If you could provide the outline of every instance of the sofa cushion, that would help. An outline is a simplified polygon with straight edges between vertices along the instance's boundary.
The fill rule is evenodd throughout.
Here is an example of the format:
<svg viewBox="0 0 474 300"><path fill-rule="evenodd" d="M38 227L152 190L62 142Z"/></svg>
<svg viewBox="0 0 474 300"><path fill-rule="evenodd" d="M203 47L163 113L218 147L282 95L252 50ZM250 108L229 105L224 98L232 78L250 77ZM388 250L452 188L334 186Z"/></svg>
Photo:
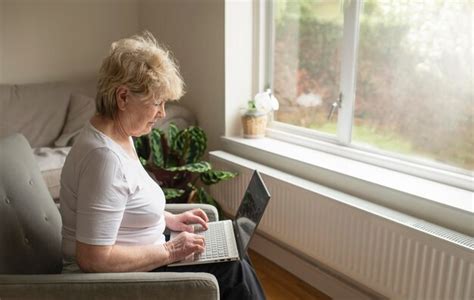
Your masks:
<svg viewBox="0 0 474 300"><path fill-rule="evenodd" d="M77 137L85 123L94 115L95 109L95 102L93 98L82 94L72 93L70 98L66 121L60 137L56 140L54 144L56 147L60 147L71 146L75 138Z"/></svg>
<svg viewBox="0 0 474 300"><path fill-rule="evenodd" d="M52 198L56 200L59 199L60 181L61 171L65 161L66 157L70 150L70 147L52 148L43 147L33 149L33 153L36 161L40 170L42 177L45 183Z"/></svg>
<svg viewBox="0 0 474 300"><path fill-rule="evenodd" d="M4 136L17 132L22 133L27 139L32 147L38 147L53 146L54 142L59 136L65 124L70 95L72 92L81 92L93 97L95 90L95 82L90 81L75 83L55 83L12 85L0 85L0 106L1 110L0 133L0 137Z"/></svg>
<svg viewBox="0 0 474 300"><path fill-rule="evenodd" d="M0 274L36 274L59 273L62 267L61 254L61 218L56 206L52 200L41 177L40 172L27 141L23 136L16 134L5 138L0 138L0 255Z"/></svg>
<svg viewBox="0 0 474 300"><path fill-rule="evenodd" d="M59 203L60 189L60 180L62 168L58 168L56 169L46 170L41 172L41 174L51 196L56 203Z"/></svg>

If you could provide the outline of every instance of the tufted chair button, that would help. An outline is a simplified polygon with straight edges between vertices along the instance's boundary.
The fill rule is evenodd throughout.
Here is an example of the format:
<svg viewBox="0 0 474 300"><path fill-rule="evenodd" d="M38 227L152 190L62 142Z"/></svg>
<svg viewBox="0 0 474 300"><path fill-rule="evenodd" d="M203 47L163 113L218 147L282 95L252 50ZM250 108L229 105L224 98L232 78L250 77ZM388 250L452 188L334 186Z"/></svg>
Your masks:
<svg viewBox="0 0 474 300"><path fill-rule="evenodd" d="M45 221L48 221L49 219L46 215L44 218Z"/></svg>
<svg viewBox="0 0 474 300"><path fill-rule="evenodd" d="M10 204L10 199L7 197L4 198L4 199L7 204Z"/></svg>
<svg viewBox="0 0 474 300"><path fill-rule="evenodd" d="M29 244L30 243L28 239L25 237L24 240L25 244Z"/></svg>
<svg viewBox="0 0 474 300"><path fill-rule="evenodd" d="M29 180L29 184L32 185L33 185L33 180L31 180L33 179Z"/></svg>

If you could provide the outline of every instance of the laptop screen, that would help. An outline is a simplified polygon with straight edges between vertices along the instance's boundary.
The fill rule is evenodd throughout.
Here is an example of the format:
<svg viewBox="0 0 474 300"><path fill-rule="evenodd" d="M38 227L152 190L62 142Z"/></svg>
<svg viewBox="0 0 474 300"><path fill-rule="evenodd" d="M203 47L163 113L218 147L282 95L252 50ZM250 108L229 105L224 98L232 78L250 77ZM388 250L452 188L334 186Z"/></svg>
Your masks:
<svg viewBox="0 0 474 300"><path fill-rule="evenodd" d="M253 174L236 215L235 224L237 230L238 242L241 253L245 253L249 245L251 239L263 215L270 198L270 195L259 173L255 170Z"/></svg>

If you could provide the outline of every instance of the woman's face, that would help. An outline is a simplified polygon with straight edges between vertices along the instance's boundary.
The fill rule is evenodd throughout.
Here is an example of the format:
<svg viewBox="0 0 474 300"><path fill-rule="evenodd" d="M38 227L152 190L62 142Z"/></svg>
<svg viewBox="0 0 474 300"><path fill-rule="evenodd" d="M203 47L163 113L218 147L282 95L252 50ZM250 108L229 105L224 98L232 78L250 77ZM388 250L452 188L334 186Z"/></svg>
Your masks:
<svg viewBox="0 0 474 300"><path fill-rule="evenodd" d="M158 119L164 118L166 116L165 109L165 101L158 98L152 93L151 95L147 96L127 92L125 97L123 109L119 109L119 122L126 133L131 136L137 137L149 133Z"/></svg>

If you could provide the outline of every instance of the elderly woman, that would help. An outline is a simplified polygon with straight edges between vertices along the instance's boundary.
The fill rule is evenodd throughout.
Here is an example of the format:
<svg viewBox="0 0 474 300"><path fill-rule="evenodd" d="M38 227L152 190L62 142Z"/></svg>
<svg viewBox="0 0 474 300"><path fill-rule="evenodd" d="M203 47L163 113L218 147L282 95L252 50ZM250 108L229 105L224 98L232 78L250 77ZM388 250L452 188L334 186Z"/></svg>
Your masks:
<svg viewBox="0 0 474 300"><path fill-rule="evenodd" d="M183 93L183 82L176 65L168 51L160 47L150 33L146 32L142 35L120 40L112 44L110 53L105 59L100 70L96 100L96 113L86 125L69 153L62 171L60 197L62 221L64 271L104 272L154 271L161 272L208 272L215 275L219 283L222 299L262 299L264 295L254 271L247 260L217 264L167 268L167 264L184 259L190 254L203 252L205 244L202 236L193 233L193 227L188 224L198 223L206 229L208 219L204 211L198 209L175 215L164 211L165 198L162 190L149 176L140 163L131 138L149 133L158 119L165 117L165 105L167 101L179 99ZM163 233L165 228L182 232L173 240L167 242Z"/></svg>

